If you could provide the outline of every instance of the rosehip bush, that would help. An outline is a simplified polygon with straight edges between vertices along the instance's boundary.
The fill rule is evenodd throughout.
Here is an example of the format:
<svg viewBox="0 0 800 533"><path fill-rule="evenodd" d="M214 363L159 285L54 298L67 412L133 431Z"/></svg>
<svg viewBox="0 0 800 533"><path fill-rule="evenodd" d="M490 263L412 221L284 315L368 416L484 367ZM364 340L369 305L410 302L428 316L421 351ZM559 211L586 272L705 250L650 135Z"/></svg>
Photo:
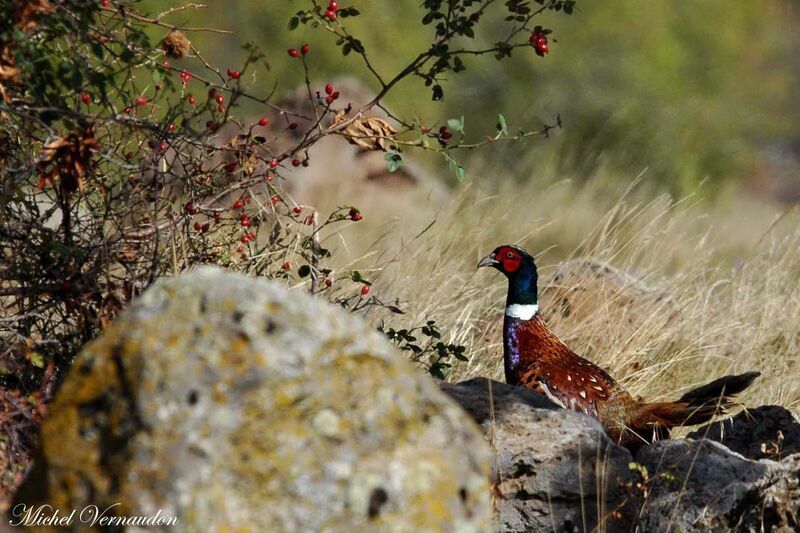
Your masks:
<svg viewBox="0 0 800 533"><path fill-rule="evenodd" d="M251 44L227 65L211 65L191 41L200 32L226 33L225 29L180 27L181 12L197 7L191 3L154 16L141 12L136 0L12 0L1 5L0 60L0 294L0 388L20 401L0 410L4 427L37 421L54 386L82 345L95 337L128 302L157 279L205 262L260 276L289 279L356 312L377 306L401 314L399 307L383 303L381 290L357 272L334 272L327 266L332 252L321 245L323 236L345 224L368 223L356 206L343 206L327 214L295 203L280 185L292 179L293 168L314 164L314 144L334 134L365 149L385 151L388 171L400 169L406 150L417 149L439 153L460 180L465 176L456 154L489 143L547 134L552 124L510 134L504 117L499 115L497 129L468 138L463 117L445 122L379 118L370 114L402 79L417 77L435 101L445 98L445 79L453 80L474 61L509 58L517 49L538 61L556 42L549 30L533 23L545 11L571 13L573 0L423 0L421 24L431 26L431 38L398 72L385 72L378 51L368 54L362 42L347 30L347 20L381 8L377 3L305 1L288 23L292 30L326 31L345 56L353 56L380 87L372 100L357 109L343 99L333 85L315 77L308 60L315 55L299 33L295 42ZM303 72L314 117L305 117L275 104L276 93L295 89L281 86L264 66L266 61L286 61ZM242 117L237 109L246 100L279 120ZM453 350L433 344L438 362ZM280 138L299 139L288 148L275 149ZM283 138L302 121L307 131ZM475 46L478 32L491 46Z"/></svg>

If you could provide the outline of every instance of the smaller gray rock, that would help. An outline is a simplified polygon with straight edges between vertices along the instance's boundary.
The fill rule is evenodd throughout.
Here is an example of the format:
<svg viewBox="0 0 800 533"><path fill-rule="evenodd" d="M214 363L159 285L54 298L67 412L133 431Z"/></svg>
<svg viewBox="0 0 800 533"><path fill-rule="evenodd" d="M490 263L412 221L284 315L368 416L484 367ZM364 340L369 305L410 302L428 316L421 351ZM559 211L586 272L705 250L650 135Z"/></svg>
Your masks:
<svg viewBox="0 0 800 533"><path fill-rule="evenodd" d="M478 378L457 384L440 383L442 389L461 405L480 425L489 441L492 452L492 477L496 499L494 529L500 531L591 531L597 529L612 531L626 531L632 528L638 508L638 473L630 469L632 458L630 452L612 442L599 423L593 418L557 407L543 396L533 391L482 378Z"/></svg>
<svg viewBox="0 0 800 533"><path fill-rule="evenodd" d="M733 417L706 425L689 434L689 438L705 438L720 442L730 449L750 459L768 459L779 460L793 454L800 452L800 421L795 414L781 406L763 406L743 411Z"/></svg>
<svg viewBox="0 0 800 533"><path fill-rule="evenodd" d="M754 461L733 452L717 442L703 439L698 441L684 440L666 440L644 447L637 453L636 460L647 471L646 496L637 527L638 531L792 531L798 527L797 517L800 510L800 493L798 489L799 455L781 463L766 460Z"/></svg>

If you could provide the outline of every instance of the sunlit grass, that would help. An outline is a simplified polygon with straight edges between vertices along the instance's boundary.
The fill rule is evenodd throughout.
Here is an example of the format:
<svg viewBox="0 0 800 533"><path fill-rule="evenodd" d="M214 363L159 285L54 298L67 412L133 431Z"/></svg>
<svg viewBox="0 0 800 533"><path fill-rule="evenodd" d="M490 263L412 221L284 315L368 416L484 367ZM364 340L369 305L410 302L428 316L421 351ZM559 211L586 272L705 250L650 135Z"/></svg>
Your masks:
<svg viewBox="0 0 800 533"><path fill-rule="evenodd" d="M478 185L466 186L444 205L426 203L410 195L405 204L395 196L392 207L403 214L380 223L380 213L374 212L369 223L329 237L326 245L336 248L342 264L359 266L375 282L373 294L391 302L396 298L406 314L401 317L374 311L367 318L408 327L434 318L446 334L446 341L466 345L469 362L454 361L447 379L457 381L479 375L502 379L501 323L506 281L497 272L474 269L478 259L500 244L518 243L536 255L540 273L540 303L555 332L576 351L604 367L634 394L653 400L673 399L688 389L725 374L759 369L763 375L741 399L749 405L776 403L797 409L800 398L800 370L796 364L800 345L800 218L797 212L760 202L740 193L721 194L717 204L686 198L675 203L665 196L653 196L635 182L626 189L599 179L580 186L565 180L548 186L507 184L492 193ZM587 263L609 267L600 277L580 273ZM566 260L576 273L553 282L556 270ZM563 295L571 299L568 317L563 315Z"/></svg>

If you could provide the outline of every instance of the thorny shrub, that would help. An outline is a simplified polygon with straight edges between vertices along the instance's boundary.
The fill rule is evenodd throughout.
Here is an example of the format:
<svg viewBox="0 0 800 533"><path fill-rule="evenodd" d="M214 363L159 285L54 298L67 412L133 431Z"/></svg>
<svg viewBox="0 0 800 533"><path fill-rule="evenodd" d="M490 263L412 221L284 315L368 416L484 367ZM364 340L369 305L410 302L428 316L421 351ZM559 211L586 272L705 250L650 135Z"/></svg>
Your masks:
<svg viewBox="0 0 800 533"><path fill-rule="evenodd" d="M548 53L548 29L533 25L537 15L548 10L571 13L575 2L550 0L423 0L421 24L432 26L431 40L401 71L388 75L356 36L347 31L346 19L362 15L355 6L311 0L288 21L289 28L328 31L344 55L353 55L379 88L374 98L358 109L345 102L334 86L313 78L308 59L315 52L301 43L267 43L268 53L249 43L238 65L212 66L192 43L192 34L225 30L176 26L171 21L191 4L151 16L139 11L135 0L13 0L2 4L0 38L0 292L0 423L4 429L3 452L24 466L32 434L56 383L82 345L95 337L126 304L158 278L204 262L269 278L306 279L309 291L325 298L335 284L350 288L353 295L328 297L353 312L380 306L401 314L370 291L370 282L357 272L333 272L326 265L332 251L320 247L320 235L363 219L357 207L347 205L324 215L310 206L296 205L282 187L294 167L313 164L313 145L326 136L339 135L365 149L385 151L388 171L400 168L405 151L415 148L439 152L459 179L465 175L454 154L489 143L547 134L552 126L510 134L504 117L499 115L496 133L476 141L466 139L463 118L429 126L390 115L392 122L369 114L402 79L418 76L435 101L444 98L443 80L467 68L467 58L487 56L502 60L521 47L534 61ZM269 75L264 65L266 57L295 63L303 71L314 117L305 117L273 104L275 94L258 92L263 86L279 87L276 80L255 84L255 78ZM433 321L421 326L388 331L435 374L441 376L449 356L461 357L464 351L441 342ZM504 33L493 46L479 48L470 45L485 18L495 21L484 31ZM246 119L235 112L243 101L254 103L280 120ZM303 118L312 125L287 150L274 148ZM418 347L410 332L418 330L435 342Z"/></svg>

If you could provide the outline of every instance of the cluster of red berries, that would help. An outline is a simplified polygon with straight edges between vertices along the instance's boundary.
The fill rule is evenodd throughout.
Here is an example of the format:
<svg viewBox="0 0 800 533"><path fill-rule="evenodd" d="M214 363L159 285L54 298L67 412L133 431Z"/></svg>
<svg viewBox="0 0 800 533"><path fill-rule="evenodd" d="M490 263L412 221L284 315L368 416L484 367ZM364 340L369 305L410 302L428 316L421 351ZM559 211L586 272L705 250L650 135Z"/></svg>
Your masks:
<svg viewBox="0 0 800 533"><path fill-rule="evenodd" d="M324 88L326 95L325 101L328 105L332 104L335 100L339 98L340 94L338 90L336 92L332 84L328 83Z"/></svg>
<svg viewBox="0 0 800 533"><path fill-rule="evenodd" d="M439 137L441 141L445 142L450 139L451 139L453 135L452 134L448 129L446 126L443 126L439 128Z"/></svg>
<svg viewBox="0 0 800 533"><path fill-rule="evenodd" d="M297 58L302 54L303 56L307 55L310 51L310 46L307 44L303 44L300 49L300 51L294 48L287 49L287 53L293 58Z"/></svg>
<svg viewBox="0 0 800 533"><path fill-rule="evenodd" d="M547 36L543 31L539 31L532 34L529 40L533 46L536 54L542 57L549 52Z"/></svg>
<svg viewBox="0 0 800 533"><path fill-rule="evenodd" d="M188 84L191 79L191 74L190 74L185 70L183 70L180 75L181 80L184 87Z"/></svg>
<svg viewBox="0 0 800 533"><path fill-rule="evenodd" d="M330 0L327 9L325 13L326 18L331 21L335 20L337 16L337 13L339 9L338 3L334 0Z"/></svg>
<svg viewBox="0 0 800 533"><path fill-rule="evenodd" d="M349 211L349 218L353 221L357 222L361 220L363 218L358 209L357 209L353 207Z"/></svg>
<svg viewBox="0 0 800 533"><path fill-rule="evenodd" d="M229 78L234 79L239 79L241 75L241 73L237 70L232 69L228 68L227 70L227 74Z"/></svg>

